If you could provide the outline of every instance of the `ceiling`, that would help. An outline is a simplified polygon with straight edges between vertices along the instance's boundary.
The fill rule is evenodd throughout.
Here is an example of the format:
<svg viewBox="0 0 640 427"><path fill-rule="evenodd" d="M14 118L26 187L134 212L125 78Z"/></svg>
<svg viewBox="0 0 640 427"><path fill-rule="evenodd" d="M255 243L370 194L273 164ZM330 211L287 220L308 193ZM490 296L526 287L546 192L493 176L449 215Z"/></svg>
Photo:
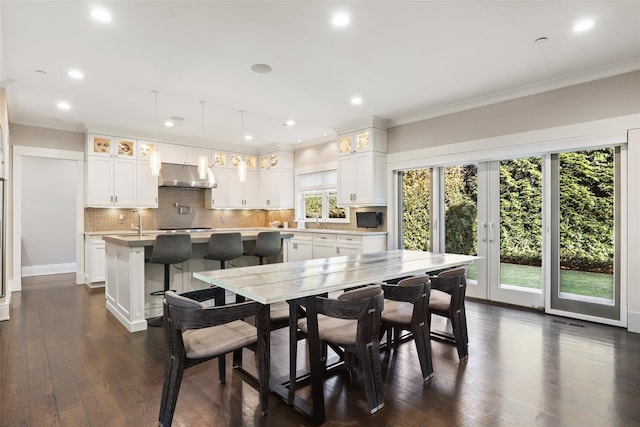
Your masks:
<svg viewBox="0 0 640 427"><path fill-rule="evenodd" d="M0 1L2 46L1 83L8 91L10 122L59 129L108 133L159 140L223 148L241 142L240 110L244 110L244 130L255 138L242 143L257 150L273 143L303 145L333 139L335 126L375 115L396 125L617 74L640 69L640 1L367 1L345 2L313 1L123 1L94 3L90 1ZM111 12L112 22L102 23L90 18L91 9L99 5ZM350 14L350 24L339 29L331 24L331 16L339 10ZM574 33L573 24L587 16L596 23L589 31ZM252 64L269 64L273 72L264 75L251 71ZM71 80L66 73L73 67L84 72L83 80ZM162 125L171 115L183 118L170 129ZM63 99L72 107L65 112L55 106ZM351 105L350 98L362 96L362 105ZM295 126L283 126L287 119L294 119Z"/></svg>

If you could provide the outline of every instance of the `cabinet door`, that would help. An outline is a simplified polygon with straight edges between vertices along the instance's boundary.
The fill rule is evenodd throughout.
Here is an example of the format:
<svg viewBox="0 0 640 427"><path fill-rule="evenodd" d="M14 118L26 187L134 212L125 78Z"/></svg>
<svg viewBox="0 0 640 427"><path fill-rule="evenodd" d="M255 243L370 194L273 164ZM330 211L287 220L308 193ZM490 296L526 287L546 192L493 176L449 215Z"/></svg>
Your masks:
<svg viewBox="0 0 640 427"><path fill-rule="evenodd" d="M161 158L163 163L184 164L186 160L186 147L184 146L163 143L160 147Z"/></svg>
<svg viewBox="0 0 640 427"><path fill-rule="evenodd" d="M352 255L356 255L362 253L362 246L360 245L354 244L348 245L350 244L339 244L336 249L337 255L342 256Z"/></svg>
<svg viewBox="0 0 640 427"><path fill-rule="evenodd" d="M208 160L210 166L211 164L211 150L199 147L186 147L186 151L185 162L190 165L197 166L198 162L198 156L205 156Z"/></svg>
<svg viewBox="0 0 640 427"><path fill-rule="evenodd" d="M149 163L148 161L138 161L136 169L136 198L137 200L136 205L139 207L147 207L158 208L158 178L151 175Z"/></svg>
<svg viewBox="0 0 640 427"><path fill-rule="evenodd" d="M271 176L270 182L272 186L270 194L270 209L294 209L294 173L292 169L273 169L268 172Z"/></svg>
<svg viewBox="0 0 640 427"><path fill-rule="evenodd" d="M355 189L354 204L360 204L379 205L386 204L386 155L381 153L372 152L360 153L354 155L354 183Z"/></svg>
<svg viewBox="0 0 640 427"><path fill-rule="evenodd" d="M270 170L261 170L259 173L258 192L259 202L264 209L271 209L276 207L276 204L274 198L276 191L274 191L277 184L274 178L276 178L275 171Z"/></svg>
<svg viewBox="0 0 640 427"><path fill-rule="evenodd" d="M228 195L228 170L214 167L214 174L216 179L217 187L205 190L205 207L210 209L219 208L225 208L229 206Z"/></svg>
<svg viewBox="0 0 640 427"><path fill-rule="evenodd" d="M101 244L97 243L92 243L90 250L91 251L90 258L90 269L89 278L90 282L100 282L105 280L105 260L106 256L105 251L105 244L103 241Z"/></svg>
<svg viewBox="0 0 640 427"><path fill-rule="evenodd" d="M350 153L354 151L353 146L353 133L343 135L339 136L338 143L338 155L341 155Z"/></svg>
<svg viewBox="0 0 640 427"><path fill-rule="evenodd" d="M288 244L288 262L308 260L313 258L312 243L310 240L290 240L286 243Z"/></svg>
<svg viewBox="0 0 640 427"><path fill-rule="evenodd" d="M117 151L115 149L116 145L114 137L105 135L89 134L87 141L87 148L86 153L90 156L96 156L109 157Z"/></svg>
<svg viewBox="0 0 640 427"><path fill-rule="evenodd" d="M134 207L136 206L136 160L121 159L117 158L114 161L114 201L117 206Z"/></svg>
<svg viewBox="0 0 640 427"><path fill-rule="evenodd" d="M113 159L110 157L87 156L87 178L86 201L86 206L99 207L103 207L112 206L113 202Z"/></svg>
<svg viewBox="0 0 640 427"><path fill-rule="evenodd" d="M247 179L243 186L244 197L245 201L245 207L256 208L262 207L259 200L258 191L258 179L256 171L247 171Z"/></svg>
<svg viewBox="0 0 640 427"><path fill-rule="evenodd" d="M354 169L355 165L354 156L350 155L346 156L338 156L337 160L338 164L338 204L343 206L352 204L355 192L354 177ZM366 178L370 179L371 177Z"/></svg>
<svg viewBox="0 0 640 427"><path fill-rule="evenodd" d="M313 242L313 259L322 258L333 257L337 255L336 252L336 246L335 242Z"/></svg>

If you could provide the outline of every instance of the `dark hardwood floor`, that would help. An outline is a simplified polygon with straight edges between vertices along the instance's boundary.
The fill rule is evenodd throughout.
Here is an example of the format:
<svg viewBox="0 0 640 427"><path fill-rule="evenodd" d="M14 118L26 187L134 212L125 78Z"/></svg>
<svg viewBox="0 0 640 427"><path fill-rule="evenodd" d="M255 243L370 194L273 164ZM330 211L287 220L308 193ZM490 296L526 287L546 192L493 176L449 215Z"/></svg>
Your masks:
<svg viewBox="0 0 640 427"><path fill-rule="evenodd" d="M350 382L345 374L329 378L325 387L327 426L640 426L640 336L621 329L531 312L470 302L467 306L470 342L469 361L459 366L454 346L433 341L435 378L423 385L413 342L407 343L389 354L382 353L386 408L370 416L359 381ZM12 294L11 321L0 323L0 426L156 426L164 372L165 343L162 329L156 328L130 335L105 309L104 293L73 284L74 274L25 279L22 292ZM257 389L239 372L229 369L226 386L218 383L216 360L185 371L173 426L310 426L306 419L271 395L269 415L260 417ZM272 335L272 374L284 375L288 370L286 331L280 330ZM299 343L300 363L304 363L304 342ZM244 353L249 370L253 360L250 352Z"/></svg>

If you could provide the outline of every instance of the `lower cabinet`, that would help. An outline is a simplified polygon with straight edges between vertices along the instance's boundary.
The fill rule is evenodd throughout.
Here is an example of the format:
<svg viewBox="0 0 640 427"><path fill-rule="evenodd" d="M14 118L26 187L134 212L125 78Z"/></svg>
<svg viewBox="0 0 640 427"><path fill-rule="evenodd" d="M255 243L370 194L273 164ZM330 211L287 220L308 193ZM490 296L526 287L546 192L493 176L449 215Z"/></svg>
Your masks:
<svg viewBox="0 0 640 427"><path fill-rule="evenodd" d="M364 234L348 234L304 232L294 232L294 237L287 242L287 256L286 260L289 262L312 259L352 255L363 253L377 252L386 250L386 234L374 234L368 235Z"/></svg>
<svg viewBox="0 0 640 427"><path fill-rule="evenodd" d="M100 287L104 286L105 276L105 243L101 236L85 236L85 283L90 287Z"/></svg>

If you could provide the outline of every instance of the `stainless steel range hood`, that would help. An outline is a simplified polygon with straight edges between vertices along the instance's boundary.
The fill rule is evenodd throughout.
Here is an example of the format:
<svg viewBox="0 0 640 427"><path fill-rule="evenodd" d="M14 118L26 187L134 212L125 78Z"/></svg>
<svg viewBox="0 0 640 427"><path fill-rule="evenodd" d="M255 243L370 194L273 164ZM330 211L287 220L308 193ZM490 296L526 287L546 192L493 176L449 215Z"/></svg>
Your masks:
<svg viewBox="0 0 640 427"><path fill-rule="evenodd" d="M217 184L215 180L214 174L209 167L207 174L207 179L201 180L198 175L197 166L182 165L167 163L162 163L160 173L158 179L158 185L165 187L196 188L216 188Z"/></svg>

